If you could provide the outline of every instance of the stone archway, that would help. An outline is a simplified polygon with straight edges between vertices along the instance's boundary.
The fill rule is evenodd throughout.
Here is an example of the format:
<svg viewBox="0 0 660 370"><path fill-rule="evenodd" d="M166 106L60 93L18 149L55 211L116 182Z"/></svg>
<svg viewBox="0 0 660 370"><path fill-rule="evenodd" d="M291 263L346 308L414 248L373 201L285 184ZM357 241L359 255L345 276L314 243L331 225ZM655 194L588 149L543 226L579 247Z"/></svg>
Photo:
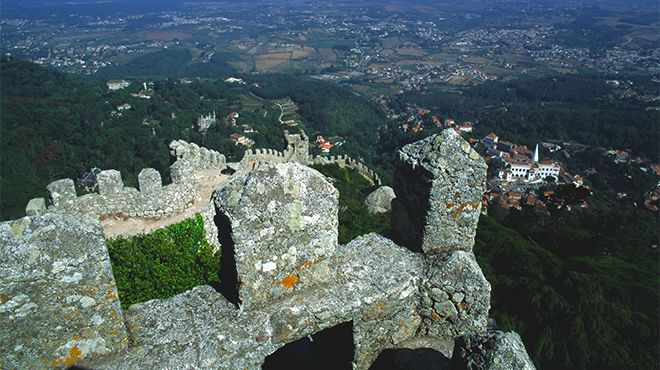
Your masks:
<svg viewBox="0 0 660 370"><path fill-rule="evenodd" d="M437 350L429 348L419 348L415 349L401 348L399 349L387 349L382 351L370 368L370 370L407 370L411 369L420 370L445 370L451 369L451 360Z"/></svg>
<svg viewBox="0 0 660 370"><path fill-rule="evenodd" d="M263 370L277 370L281 369L294 370L319 369L337 370L350 369L354 357L353 336L353 322L349 321L321 331L285 345L267 357L262 367Z"/></svg>

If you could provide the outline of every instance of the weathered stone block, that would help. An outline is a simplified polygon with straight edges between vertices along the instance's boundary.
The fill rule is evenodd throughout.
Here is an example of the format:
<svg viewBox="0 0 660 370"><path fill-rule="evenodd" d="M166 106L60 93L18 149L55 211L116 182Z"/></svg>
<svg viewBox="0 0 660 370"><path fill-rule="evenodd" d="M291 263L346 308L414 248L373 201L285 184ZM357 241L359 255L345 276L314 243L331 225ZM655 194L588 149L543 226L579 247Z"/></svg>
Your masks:
<svg viewBox="0 0 660 370"><path fill-rule="evenodd" d="M263 303L305 288L317 282L327 281L329 274L328 258L333 257L337 243L338 211L338 192L318 171L296 163L264 164L247 174L237 177L216 191L214 198L218 210L229 220L234 248L240 300L244 306ZM230 232L219 228L221 234ZM227 255L224 248L223 244L223 257Z"/></svg>
<svg viewBox="0 0 660 370"><path fill-rule="evenodd" d="M399 241L413 250L434 254L460 250L470 251L474 243L474 238L481 208L481 202L485 186L487 164L454 130L448 129L438 134L405 146L399 153L399 157L394 176L394 188L397 198L393 201L392 226L399 236Z"/></svg>
<svg viewBox="0 0 660 370"><path fill-rule="evenodd" d="M110 195L118 192L123 189L123 183L120 172L116 170L105 170L100 172L97 176L97 180L98 184L99 194L104 195Z"/></svg>
<svg viewBox="0 0 660 370"><path fill-rule="evenodd" d="M373 214L376 213L383 213L391 211L392 207L392 201L396 196L393 189L387 186L381 186L368 195L365 199L365 204L369 212Z"/></svg>
<svg viewBox="0 0 660 370"><path fill-rule="evenodd" d="M155 194L162 190L162 181L160 173L156 170L152 168L145 168L139 173L138 178L139 188L141 193L148 194Z"/></svg>
<svg viewBox="0 0 660 370"><path fill-rule="evenodd" d="M67 203L72 201L76 199L77 195L76 196L75 184L72 179L63 179L52 182L46 186L49 193L50 200L55 207L60 207Z"/></svg>
<svg viewBox="0 0 660 370"><path fill-rule="evenodd" d="M535 366L532 362L518 333L514 332L505 332L497 331L492 333L484 332L470 334L457 338L453 356L452 359L456 369L475 370L534 370Z"/></svg>
<svg viewBox="0 0 660 370"><path fill-rule="evenodd" d="M448 254L427 257L428 271L421 286L421 302L418 310L423 318L420 328L421 335L434 337L444 340L451 340L455 337L463 334L485 330L490 306L490 285L484 276L472 253L463 251L458 251Z"/></svg>
<svg viewBox="0 0 660 370"><path fill-rule="evenodd" d="M166 300L154 300L131 306L125 313L132 346L127 353L84 364L92 368L109 369L157 368L190 368L259 369L265 358L284 345L338 324L354 321L355 369L367 369L382 348L394 346L414 334L419 318L413 308L419 299L418 286L423 264L422 257L396 245L380 235L370 234L358 238L341 247L342 253L334 256L332 264L338 266L328 283L305 291L298 290L269 305L235 308L209 286L201 286Z"/></svg>
<svg viewBox="0 0 660 370"><path fill-rule="evenodd" d="M42 213L47 210L45 199L43 198L32 198L28 203L25 210L27 216L34 216L38 215Z"/></svg>
<svg viewBox="0 0 660 370"><path fill-rule="evenodd" d="M0 368L46 368L56 366L69 366L84 358L90 358L125 349L128 343L123 318L102 230L98 221L91 218L64 214L46 214L35 217L28 217L0 224L0 349L3 354L0 358Z"/></svg>

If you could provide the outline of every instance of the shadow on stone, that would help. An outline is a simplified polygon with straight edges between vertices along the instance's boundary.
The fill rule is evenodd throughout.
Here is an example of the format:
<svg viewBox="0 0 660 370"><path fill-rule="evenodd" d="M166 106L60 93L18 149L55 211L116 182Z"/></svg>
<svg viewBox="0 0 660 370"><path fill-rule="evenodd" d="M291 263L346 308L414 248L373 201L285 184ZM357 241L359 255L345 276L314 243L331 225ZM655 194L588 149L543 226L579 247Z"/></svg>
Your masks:
<svg viewBox="0 0 660 370"><path fill-rule="evenodd" d="M232 168L228 167L227 167L222 170L221 169L221 174L232 175L237 171Z"/></svg>
<svg viewBox="0 0 660 370"><path fill-rule="evenodd" d="M265 370L279 370L283 369L292 370L305 370L309 369L334 370L350 370L354 354L353 339L352 334L353 326L352 322L346 322L319 332L313 335L311 340L307 337L305 337L282 347L272 354L267 357L262 367Z"/></svg>
<svg viewBox="0 0 660 370"><path fill-rule="evenodd" d="M232 230L231 223L228 217L219 210L216 209L216 214L214 221L218 229L218 240L221 246L221 264L219 276L220 280L219 284L212 284L213 287L222 294L230 302L237 306L241 303L239 298L237 273L235 257L234 244L232 237Z"/></svg>
<svg viewBox="0 0 660 370"><path fill-rule="evenodd" d="M417 349L389 349L382 351L369 370L447 370L452 368L450 359L445 356L441 353L433 349L423 348Z"/></svg>

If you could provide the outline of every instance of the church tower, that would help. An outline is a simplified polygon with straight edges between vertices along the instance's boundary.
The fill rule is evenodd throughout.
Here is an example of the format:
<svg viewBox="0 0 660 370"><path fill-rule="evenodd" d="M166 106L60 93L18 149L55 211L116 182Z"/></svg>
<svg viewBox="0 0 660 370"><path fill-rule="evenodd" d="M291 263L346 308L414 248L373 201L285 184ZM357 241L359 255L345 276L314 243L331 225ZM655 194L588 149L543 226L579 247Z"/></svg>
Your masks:
<svg viewBox="0 0 660 370"><path fill-rule="evenodd" d="M537 162L539 162L539 147L537 142L533 156L532 161L536 163Z"/></svg>

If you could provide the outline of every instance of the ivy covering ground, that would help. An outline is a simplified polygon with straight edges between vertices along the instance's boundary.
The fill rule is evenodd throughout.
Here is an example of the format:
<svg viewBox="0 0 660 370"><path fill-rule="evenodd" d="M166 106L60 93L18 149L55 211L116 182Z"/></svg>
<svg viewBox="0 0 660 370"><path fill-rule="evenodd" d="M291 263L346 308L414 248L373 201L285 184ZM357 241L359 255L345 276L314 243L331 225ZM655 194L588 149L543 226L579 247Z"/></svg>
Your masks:
<svg viewBox="0 0 660 370"><path fill-rule="evenodd" d="M194 217L147 234L141 234L130 238L118 237L107 241L108 249L122 307L126 308L132 304L154 299L168 298L200 285L217 282L220 265L220 252L213 254L213 247L206 242L204 225L202 216L198 214Z"/></svg>

